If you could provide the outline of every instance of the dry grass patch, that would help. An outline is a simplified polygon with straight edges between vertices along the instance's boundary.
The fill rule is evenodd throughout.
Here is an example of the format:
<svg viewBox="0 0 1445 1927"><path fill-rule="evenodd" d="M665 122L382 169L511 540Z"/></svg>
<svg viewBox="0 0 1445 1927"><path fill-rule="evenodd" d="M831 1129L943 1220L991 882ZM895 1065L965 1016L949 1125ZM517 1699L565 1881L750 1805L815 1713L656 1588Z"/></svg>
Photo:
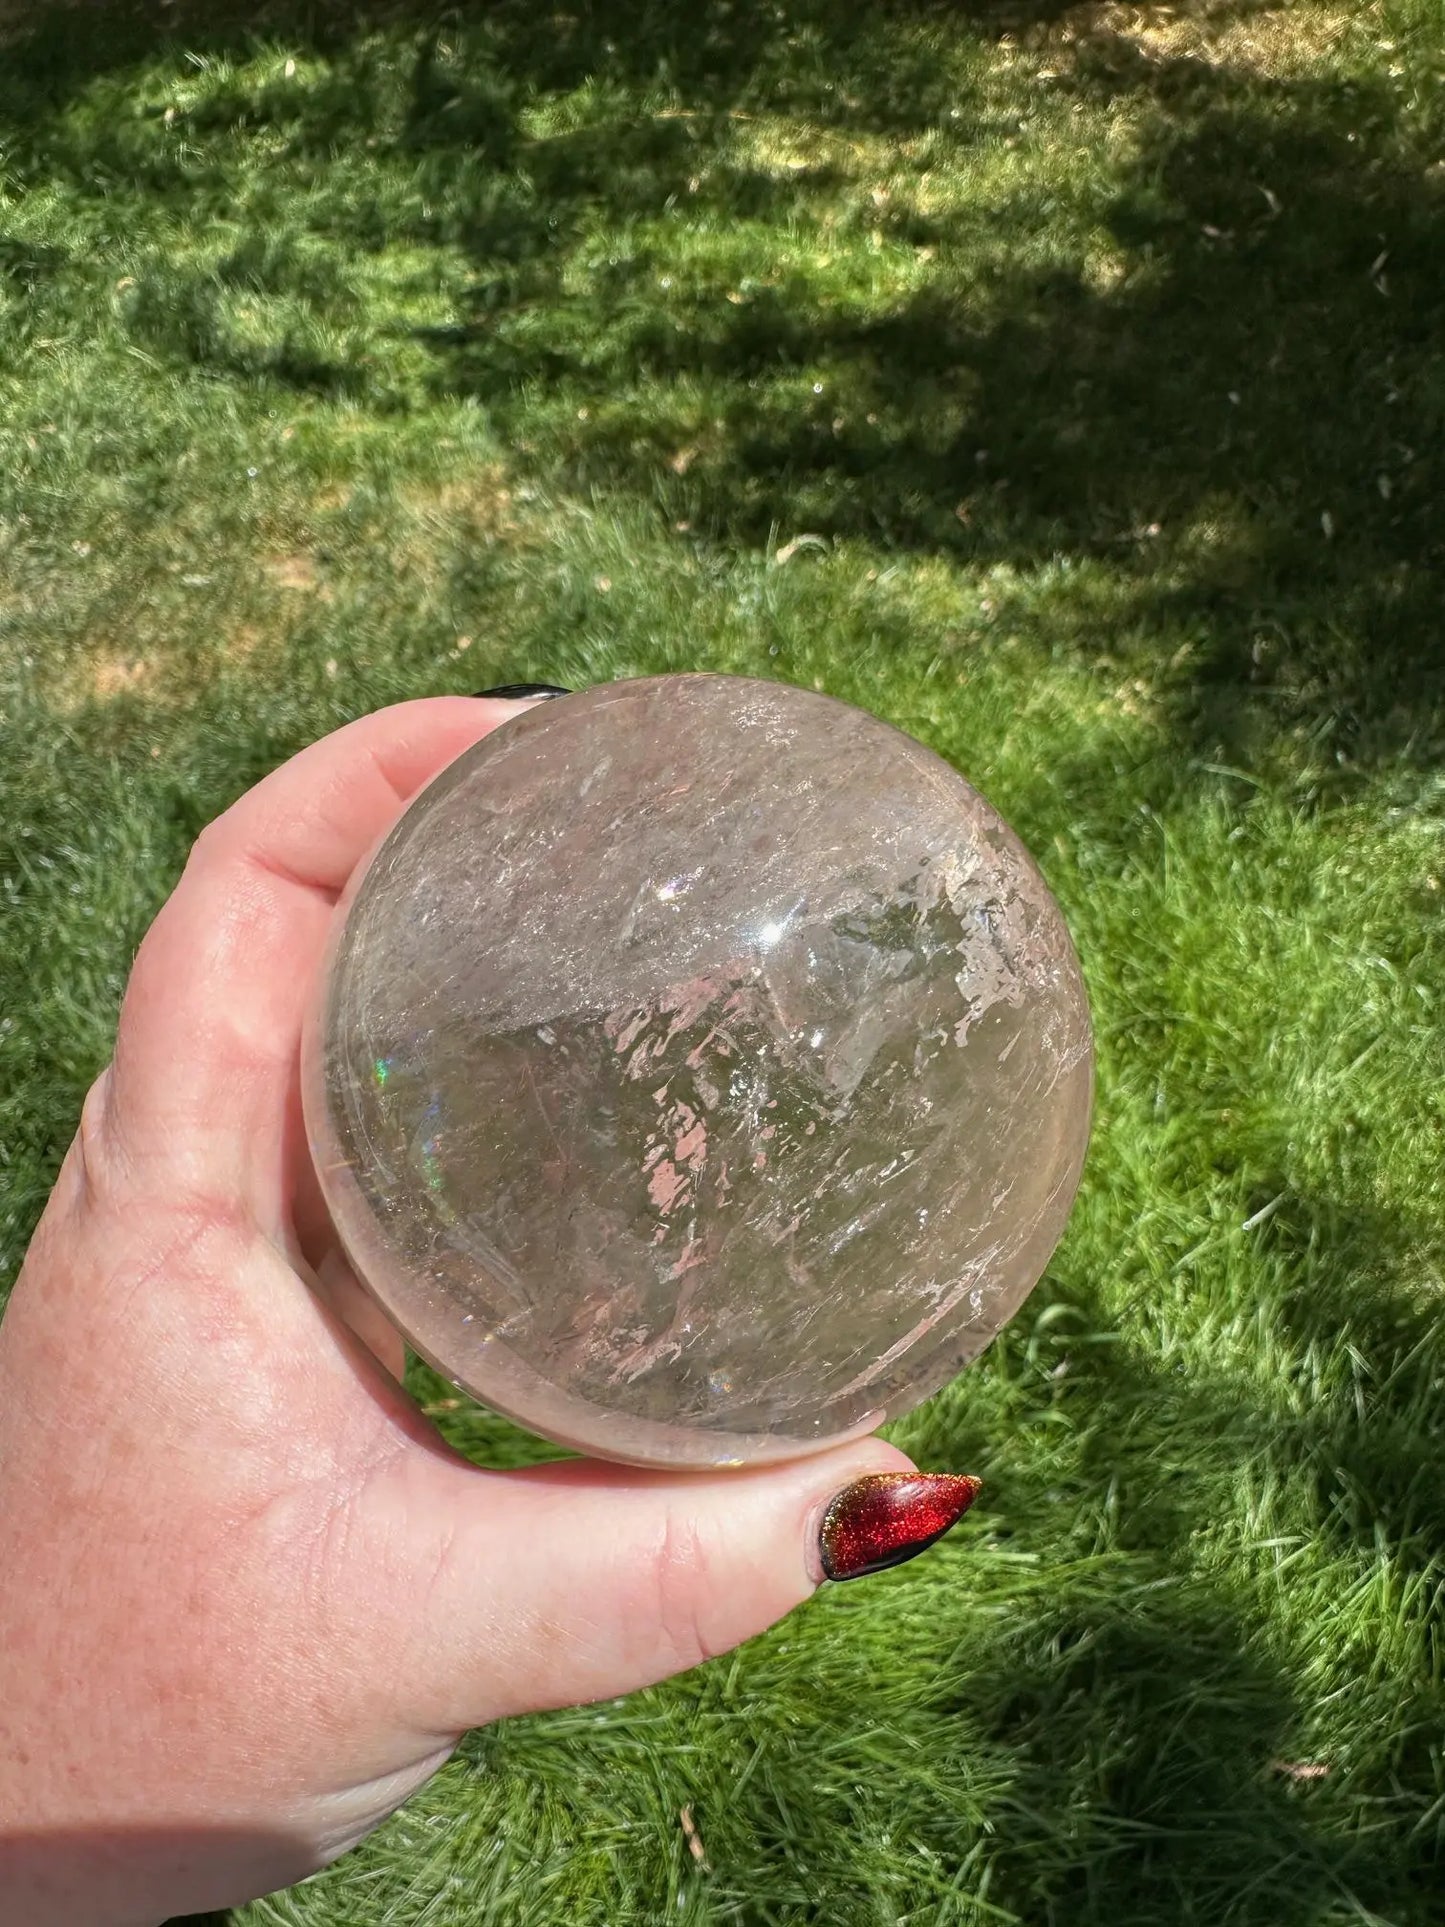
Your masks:
<svg viewBox="0 0 1445 1927"><path fill-rule="evenodd" d="M316 592L321 589L319 572L314 558L303 551L266 558L262 565L265 573L273 585L282 590L304 593Z"/></svg>
<svg viewBox="0 0 1445 1927"><path fill-rule="evenodd" d="M179 697L179 657L150 643L124 645L109 631L81 641L76 652L46 676L48 702L57 715L74 716L89 708L113 704L129 698L143 699L148 709L160 710L173 706Z"/></svg>
<svg viewBox="0 0 1445 1927"><path fill-rule="evenodd" d="M274 646L279 639L254 622L240 622L228 631L225 639L224 654L229 662L249 662L264 650L269 643Z"/></svg>
<svg viewBox="0 0 1445 1927"><path fill-rule="evenodd" d="M82 681L83 696L93 700L107 701L134 691L142 685L149 685L152 679L152 665L146 658L117 653L103 648L88 659Z"/></svg>
<svg viewBox="0 0 1445 1927"><path fill-rule="evenodd" d="M259 572L270 593L239 595L219 584L190 619L178 614L171 620L150 608L144 632L125 644L108 624L80 636L71 648L57 654L47 674L48 700L55 713L72 717L89 708L138 699L156 714L185 708L221 673L239 666L260 670L280 657L315 600L332 600L310 557L300 553L262 559Z"/></svg>
<svg viewBox="0 0 1445 1927"><path fill-rule="evenodd" d="M1353 9L1327 4L1271 4L1266 0L1195 0L1194 5L1130 5L1121 0L1094 0L1069 11L1051 38L1074 46L1100 40L1120 41L1143 58L1159 63L1188 60L1245 71L1269 79L1287 78L1319 67L1345 35L1378 18L1377 8Z"/></svg>
<svg viewBox="0 0 1445 1927"><path fill-rule="evenodd" d="M733 114L728 117L737 127L735 152L738 158L768 175L784 176L831 168L850 175L861 169L880 174L891 171L908 152L909 143L891 142L881 136L852 131L846 133L786 116Z"/></svg>
<svg viewBox="0 0 1445 1927"><path fill-rule="evenodd" d="M399 491L400 501L408 513L428 529L441 535L460 528L489 540L513 540L523 532L505 472L500 465L490 465L467 475L424 484L409 484Z"/></svg>

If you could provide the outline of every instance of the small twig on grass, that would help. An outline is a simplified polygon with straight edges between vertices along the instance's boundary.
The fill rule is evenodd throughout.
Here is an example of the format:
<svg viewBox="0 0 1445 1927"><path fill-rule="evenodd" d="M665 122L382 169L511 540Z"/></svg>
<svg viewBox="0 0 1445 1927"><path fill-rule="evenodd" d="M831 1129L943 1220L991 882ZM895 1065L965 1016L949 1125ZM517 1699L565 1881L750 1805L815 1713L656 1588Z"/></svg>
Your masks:
<svg viewBox="0 0 1445 1927"><path fill-rule="evenodd" d="M825 537L813 533L805 533L794 537L773 554L772 561L776 566L786 565L797 554L804 549L811 548L826 552L829 546Z"/></svg>
<svg viewBox="0 0 1445 1927"><path fill-rule="evenodd" d="M680 1810L680 1822L691 1855L700 1868L707 1870L709 1865L701 1839L695 1824L691 1806L686 1804Z"/></svg>

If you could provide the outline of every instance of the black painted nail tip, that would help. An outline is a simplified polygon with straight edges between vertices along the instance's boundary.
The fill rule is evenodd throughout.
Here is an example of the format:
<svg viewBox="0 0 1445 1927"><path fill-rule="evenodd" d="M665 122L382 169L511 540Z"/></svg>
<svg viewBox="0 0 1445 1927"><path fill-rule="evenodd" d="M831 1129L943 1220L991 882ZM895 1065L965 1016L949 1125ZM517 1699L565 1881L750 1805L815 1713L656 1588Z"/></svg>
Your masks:
<svg viewBox="0 0 1445 1927"><path fill-rule="evenodd" d="M474 698L481 699L521 700L535 698L546 698L562 696L573 692L561 686L547 684L518 682L505 684L473 692Z"/></svg>

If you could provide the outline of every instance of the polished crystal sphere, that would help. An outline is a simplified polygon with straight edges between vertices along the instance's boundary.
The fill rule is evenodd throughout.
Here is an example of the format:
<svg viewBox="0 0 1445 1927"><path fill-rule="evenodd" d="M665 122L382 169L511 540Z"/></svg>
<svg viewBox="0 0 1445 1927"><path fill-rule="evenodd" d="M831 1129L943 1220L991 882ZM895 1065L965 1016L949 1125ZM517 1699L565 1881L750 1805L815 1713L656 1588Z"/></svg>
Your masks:
<svg viewBox="0 0 1445 1927"><path fill-rule="evenodd" d="M796 1456L872 1430L944 1385L986 1345L1041 1275L1067 1220L1085 1153L1093 1086L1086 994L1061 914L1019 839L956 770L907 735L846 703L788 685L711 674L620 681L531 706L460 757L413 801L343 896L304 1056L307 1127L328 1207L357 1274L414 1348L455 1384L539 1434L596 1456L676 1468L742 1464Z"/></svg>

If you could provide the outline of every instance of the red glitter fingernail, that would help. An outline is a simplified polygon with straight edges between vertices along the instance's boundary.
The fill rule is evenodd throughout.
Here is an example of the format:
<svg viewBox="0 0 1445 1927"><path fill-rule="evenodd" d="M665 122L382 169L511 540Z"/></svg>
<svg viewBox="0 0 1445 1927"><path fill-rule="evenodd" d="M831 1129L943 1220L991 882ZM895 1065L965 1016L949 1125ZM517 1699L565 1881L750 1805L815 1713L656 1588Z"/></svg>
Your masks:
<svg viewBox="0 0 1445 1927"><path fill-rule="evenodd" d="M830 1503L823 1518L820 1535L822 1567L827 1578L837 1581L862 1577L900 1564L929 1548L956 1523L977 1497L982 1481L963 1475L908 1473L879 1473L863 1477L841 1490Z"/></svg>

